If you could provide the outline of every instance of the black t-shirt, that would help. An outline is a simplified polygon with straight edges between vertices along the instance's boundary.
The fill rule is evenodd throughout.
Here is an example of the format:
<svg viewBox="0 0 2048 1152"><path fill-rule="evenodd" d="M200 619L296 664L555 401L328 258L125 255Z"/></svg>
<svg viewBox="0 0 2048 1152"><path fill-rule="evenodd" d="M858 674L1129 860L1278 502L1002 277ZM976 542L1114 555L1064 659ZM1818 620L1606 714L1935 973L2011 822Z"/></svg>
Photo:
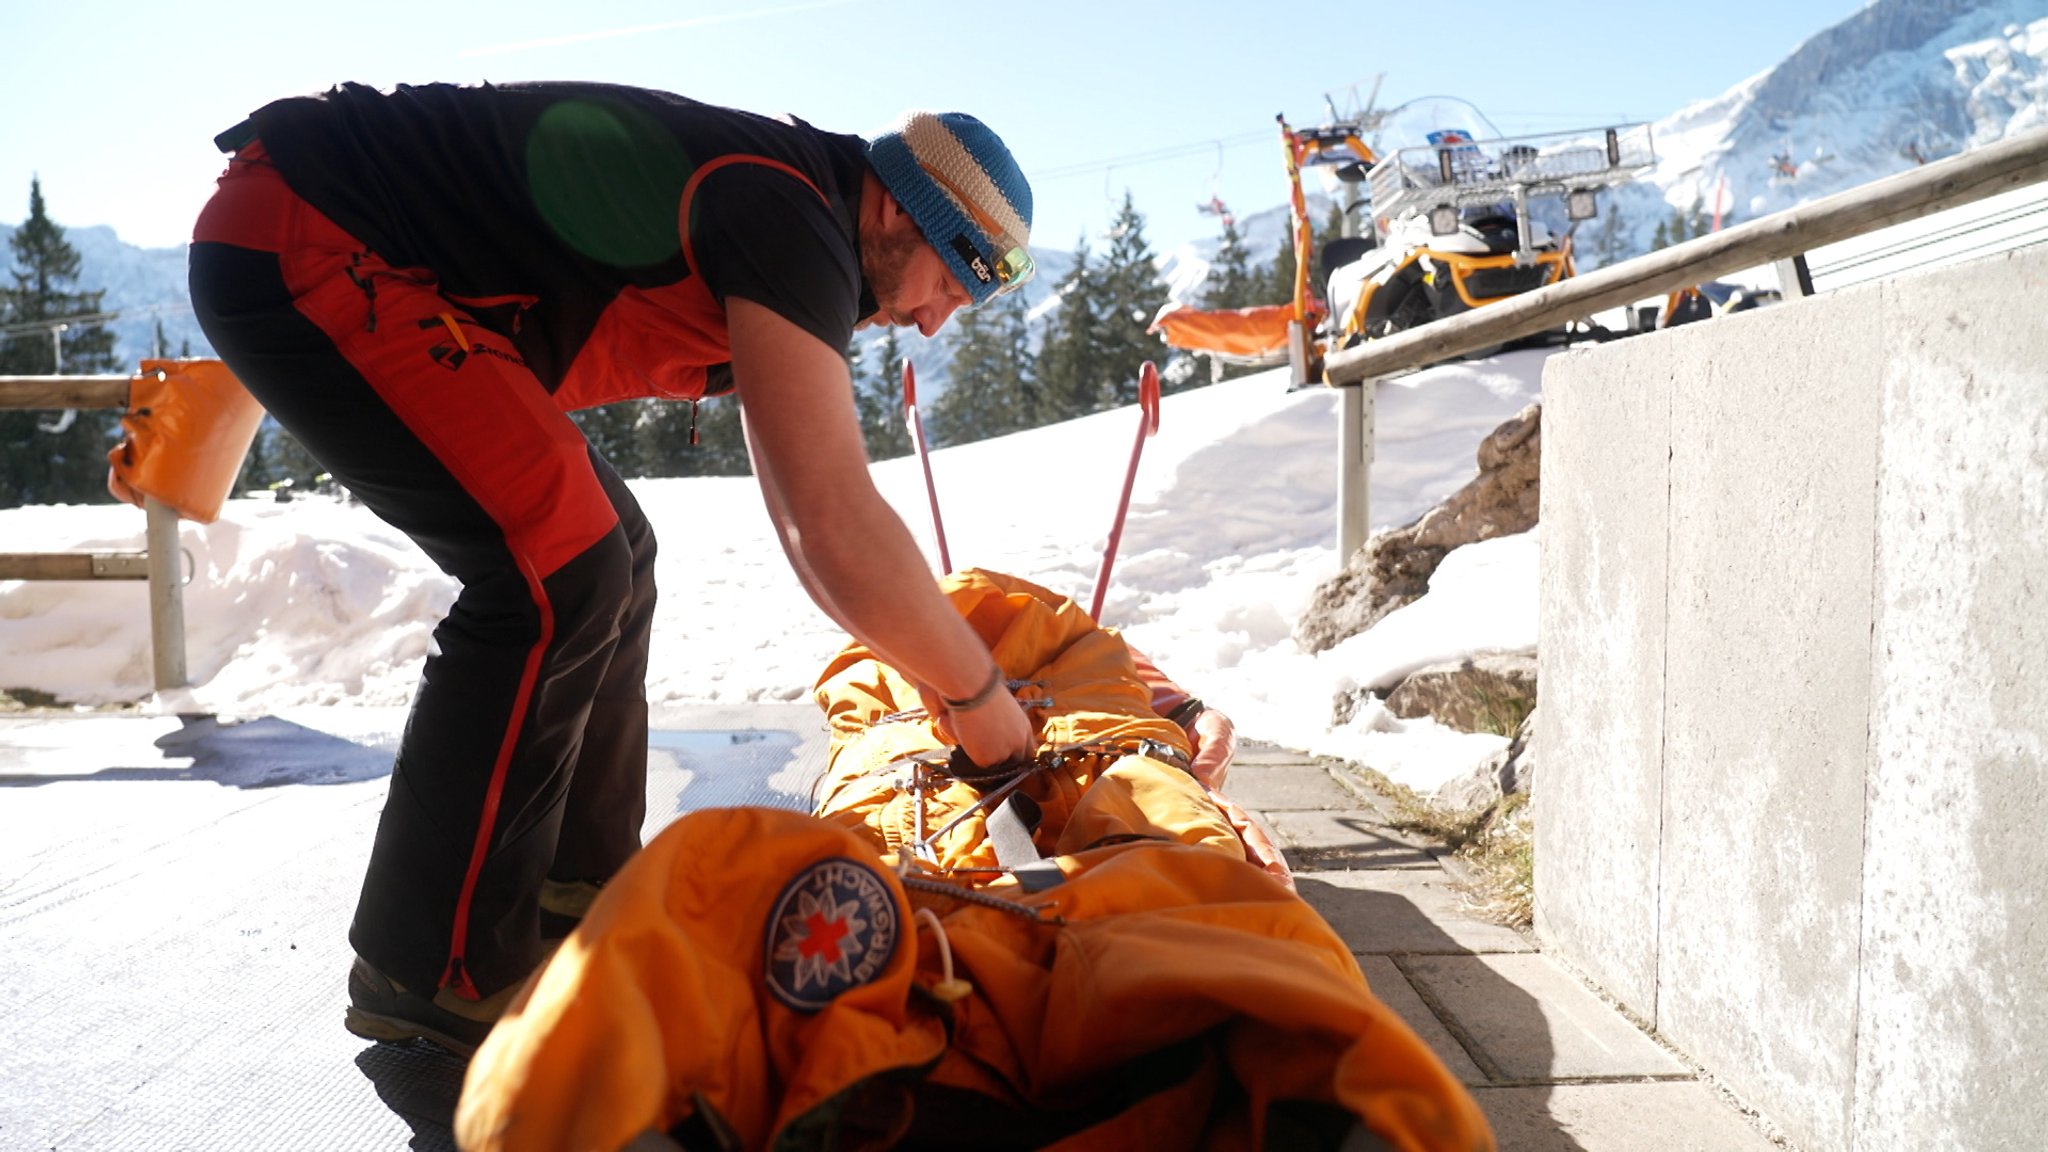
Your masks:
<svg viewBox="0 0 2048 1152"><path fill-rule="evenodd" d="M835 348L846 347L854 325L877 307L859 269L856 216L866 164L860 139L638 88L584 83L540 83L498 86L401 86L388 94L355 84L268 105L251 116L255 132L292 189L394 266L429 269L444 293L512 340L544 383L557 388L578 356L656 355L706 368L723 362L723 303L732 294L760 303ZM642 343L662 351L618 353L619 340L590 341L608 309L613 325L675 319L674 338ZM621 374L649 375L656 365L618 364ZM690 337L715 328L715 341Z"/></svg>

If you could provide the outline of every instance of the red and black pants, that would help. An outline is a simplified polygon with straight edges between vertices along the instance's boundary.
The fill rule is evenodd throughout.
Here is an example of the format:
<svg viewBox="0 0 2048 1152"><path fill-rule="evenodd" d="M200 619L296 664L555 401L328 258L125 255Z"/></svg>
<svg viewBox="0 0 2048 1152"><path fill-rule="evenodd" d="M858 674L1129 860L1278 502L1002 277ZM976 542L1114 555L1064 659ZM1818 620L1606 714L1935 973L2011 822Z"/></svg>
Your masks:
<svg viewBox="0 0 2048 1152"><path fill-rule="evenodd" d="M392 267L292 192L253 143L238 153L196 226L190 272L192 305L217 353L282 426L375 514L413 539L461 590L437 629L401 743L350 936L356 952L403 985L481 998L523 979L542 958L537 902L543 880L605 880L638 848L645 809L647 710L644 685L655 599L653 532L622 480L594 453L509 342L441 292L431 271Z"/></svg>

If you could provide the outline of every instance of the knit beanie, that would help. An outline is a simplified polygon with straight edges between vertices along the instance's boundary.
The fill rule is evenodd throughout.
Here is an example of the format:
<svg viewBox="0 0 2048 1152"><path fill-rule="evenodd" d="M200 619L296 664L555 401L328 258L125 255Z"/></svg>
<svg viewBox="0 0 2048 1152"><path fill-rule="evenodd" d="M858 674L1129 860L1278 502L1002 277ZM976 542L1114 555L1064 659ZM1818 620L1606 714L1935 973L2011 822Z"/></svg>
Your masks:
<svg viewBox="0 0 2048 1152"><path fill-rule="evenodd" d="M1026 251L1033 206L1030 187L1005 144L979 120L966 114L910 111L887 130L865 142L867 158L883 184L908 213L978 306L1023 283L1033 270Z"/></svg>

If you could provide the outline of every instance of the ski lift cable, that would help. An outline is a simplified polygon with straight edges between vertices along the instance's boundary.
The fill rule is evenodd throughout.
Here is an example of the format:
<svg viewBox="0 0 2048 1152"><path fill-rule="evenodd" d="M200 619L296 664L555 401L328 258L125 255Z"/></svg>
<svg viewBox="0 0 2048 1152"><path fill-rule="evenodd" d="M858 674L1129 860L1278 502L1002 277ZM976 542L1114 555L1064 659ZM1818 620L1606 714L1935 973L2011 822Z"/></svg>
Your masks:
<svg viewBox="0 0 2048 1152"><path fill-rule="evenodd" d="M1032 181L1051 180L1093 174L1098 171L1184 157L1219 148L1234 147L1256 142L1269 142L1271 133L1261 131L1236 136L1217 138L1051 168L1037 170L1028 174Z"/></svg>
<svg viewBox="0 0 2048 1152"><path fill-rule="evenodd" d="M1263 129L1219 138L1173 145L1089 161L1034 170L1026 174L1033 180L1049 180L1093 173L1106 167L1114 167L1182 157L1220 146L1235 147L1247 144L1270 142L1271 131ZM1376 81L1372 99L1377 99L1378 85Z"/></svg>
<svg viewBox="0 0 2048 1152"><path fill-rule="evenodd" d="M112 310L92 314L47 318L0 325L0 336L10 336L39 331L46 332L59 326L85 326L107 323L132 314L157 315L191 311L190 303L170 302Z"/></svg>
<svg viewBox="0 0 2048 1152"><path fill-rule="evenodd" d="M1963 222L1940 230L1898 241L1880 248L1876 248L1845 261L1826 265L1827 272L1840 272L1946 242L1977 232L2048 213L2048 204L2031 204L1982 218Z"/></svg>
<svg viewBox="0 0 2048 1152"><path fill-rule="evenodd" d="M1818 274L1835 275L1935 246L1943 240L1965 235L1978 230L1975 226L1953 230L1943 235L1920 238L1868 253L1841 263L1824 265L1816 269ZM2015 235L1987 240L1982 243L1943 254L1945 260L1958 261L1976 256L2030 248L2048 242L2048 227L2035 232L2022 232ZM2048 210L2038 208L2033 215Z"/></svg>
<svg viewBox="0 0 2048 1152"><path fill-rule="evenodd" d="M2012 238L1990 240L1978 245L1942 254L1942 263L1959 263L1979 256L2031 249L2048 243L2048 230L2038 234ZM1870 262L1866 260L1820 268L1816 273L1823 276L1837 275Z"/></svg>

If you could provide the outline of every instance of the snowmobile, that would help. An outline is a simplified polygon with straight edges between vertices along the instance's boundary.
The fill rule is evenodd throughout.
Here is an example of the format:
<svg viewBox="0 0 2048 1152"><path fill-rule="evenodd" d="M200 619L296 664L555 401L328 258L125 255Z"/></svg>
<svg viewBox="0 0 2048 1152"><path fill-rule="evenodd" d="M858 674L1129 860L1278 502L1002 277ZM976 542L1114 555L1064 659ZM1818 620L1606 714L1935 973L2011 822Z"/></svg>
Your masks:
<svg viewBox="0 0 2048 1152"><path fill-rule="evenodd" d="M1757 287L1715 280L1675 290L1668 294L1656 317L1655 328L1662 329L1750 310L1783 302L1782 293L1778 289Z"/></svg>
<svg viewBox="0 0 2048 1152"><path fill-rule="evenodd" d="M1572 224L1597 215L1597 191L1628 182L1654 161L1647 124L1535 136L1503 137L1472 104L1450 97L1428 97L1405 104L1384 115L1377 134L1383 148L1369 172L1371 234L1333 242L1324 251L1332 346L1339 347L1405 330L1561 281L1575 274L1569 229L1561 238L1536 215L1534 203L1560 199Z"/></svg>
<svg viewBox="0 0 2048 1152"><path fill-rule="evenodd" d="M1641 123L1531 136L1504 138L1471 104L1451 97L1431 97L1297 131L1278 117L1290 183L1296 282L1291 303L1221 313L1168 305L1152 326L1170 346L1249 363L1284 357L1294 365L1296 384L1320 382L1326 352L1409 329L1557 282L1574 274L1569 230L1560 238L1533 211L1543 201L1560 201L1570 225L1598 215L1597 192L1628 183L1655 161L1649 126ZM1367 212L1371 225L1324 247L1325 282L1310 285L1314 241L1301 182L1303 170L1319 170L1344 192L1346 216Z"/></svg>

